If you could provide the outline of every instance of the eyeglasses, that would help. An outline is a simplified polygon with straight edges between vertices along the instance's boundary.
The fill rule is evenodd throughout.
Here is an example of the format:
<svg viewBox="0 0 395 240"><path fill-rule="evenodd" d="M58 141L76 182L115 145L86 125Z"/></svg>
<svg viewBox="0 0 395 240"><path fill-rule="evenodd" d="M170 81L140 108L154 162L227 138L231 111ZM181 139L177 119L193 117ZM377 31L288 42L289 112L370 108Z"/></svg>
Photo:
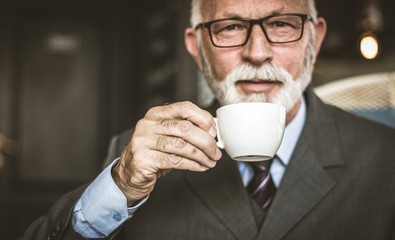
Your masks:
<svg viewBox="0 0 395 240"><path fill-rule="evenodd" d="M219 19L196 25L195 29L203 28L204 27L208 29L212 44L216 47L226 48L242 46L248 42L254 24L258 24L262 29L267 39L271 43L288 43L297 41L302 38L304 29L304 24L306 20L311 20L310 16L306 14L278 14L259 19L231 18Z"/></svg>

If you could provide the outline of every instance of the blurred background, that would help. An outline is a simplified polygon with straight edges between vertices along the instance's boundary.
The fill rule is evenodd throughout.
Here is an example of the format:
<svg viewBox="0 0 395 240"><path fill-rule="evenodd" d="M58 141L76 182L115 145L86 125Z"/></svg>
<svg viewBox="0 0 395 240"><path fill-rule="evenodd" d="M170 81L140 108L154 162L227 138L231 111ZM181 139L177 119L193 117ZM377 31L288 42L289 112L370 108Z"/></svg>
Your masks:
<svg viewBox="0 0 395 240"><path fill-rule="evenodd" d="M146 0L141 2L113 0L56 1L50 0L5 0L0 2L0 239L16 239L35 218L45 213L53 201L68 191L93 179L100 171L111 136L133 126L151 106L182 100L190 100L204 107L210 100L192 59L185 50L183 36L185 27L189 25L189 0ZM317 0L317 7L321 16L325 17L328 23L328 33L317 62L312 85L327 102L357 113L380 117L379 121L389 125L394 124L395 88L394 78L395 66L395 2L388 0L335 0L329 1ZM361 40L365 35L377 39L378 45L370 37L367 41L365 57L361 52Z"/></svg>

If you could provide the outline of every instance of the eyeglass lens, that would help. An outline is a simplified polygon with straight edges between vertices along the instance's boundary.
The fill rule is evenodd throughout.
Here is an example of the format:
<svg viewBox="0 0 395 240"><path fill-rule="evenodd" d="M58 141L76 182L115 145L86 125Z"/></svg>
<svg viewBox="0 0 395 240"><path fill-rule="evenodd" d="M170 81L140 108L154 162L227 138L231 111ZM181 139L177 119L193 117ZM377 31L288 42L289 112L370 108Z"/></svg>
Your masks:
<svg viewBox="0 0 395 240"><path fill-rule="evenodd" d="M298 40L301 36L303 28L303 19L301 16L293 15L285 15L283 16L274 16L263 20L262 25L266 32L266 35L269 41L277 43L283 43ZM210 27L211 35L214 44L218 46L227 46L227 47L245 44L251 27L251 21L245 20L222 20L212 23Z"/></svg>

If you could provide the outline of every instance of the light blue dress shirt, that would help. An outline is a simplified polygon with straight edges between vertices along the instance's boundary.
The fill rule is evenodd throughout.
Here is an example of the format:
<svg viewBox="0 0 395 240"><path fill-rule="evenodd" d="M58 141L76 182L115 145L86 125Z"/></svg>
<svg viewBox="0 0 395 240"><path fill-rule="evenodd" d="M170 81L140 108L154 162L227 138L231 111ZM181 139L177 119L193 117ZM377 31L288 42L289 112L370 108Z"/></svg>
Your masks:
<svg viewBox="0 0 395 240"><path fill-rule="evenodd" d="M73 226L75 231L88 238L103 238L109 235L125 221L133 216L133 213L148 199L149 195L134 206L128 209L126 198L116 185L111 176L111 169L115 163L120 159L116 159L113 163L108 166L87 188L75 206L73 213ZM275 186L279 187L280 183L303 128L306 117L306 106L304 98L302 98L300 109L294 119L286 126L283 139L277 154L278 158L274 159L272 164L270 170ZM253 175L253 171L249 165L242 162L238 162L238 167L241 174L244 186L247 186Z"/></svg>

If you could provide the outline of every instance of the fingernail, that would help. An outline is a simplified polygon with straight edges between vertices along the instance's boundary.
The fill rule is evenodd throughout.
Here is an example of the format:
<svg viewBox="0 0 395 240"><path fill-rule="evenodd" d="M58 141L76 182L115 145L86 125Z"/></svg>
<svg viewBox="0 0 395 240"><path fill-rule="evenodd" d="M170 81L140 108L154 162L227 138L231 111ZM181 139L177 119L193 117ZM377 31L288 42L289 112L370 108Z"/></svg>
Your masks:
<svg viewBox="0 0 395 240"><path fill-rule="evenodd" d="M217 132L216 131L212 126L209 131L209 133L212 137L216 137Z"/></svg>
<svg viewBox="0 0 395 240"><path fill-rule="evenodd" d="M214 168L216 166L217 162L218 161L215 161L211 160L211 164L212 162L211 168Z"/></svg>
<svg viewBox="0 0 395 240"><path fill-rule="evenodd" d="M216 159L220 159L222 155L222 152L217 148L215 152L215 155Z"/></svg>
<svg viewBox="0 0 395 240"><path fill-rule="evenodd" d="M201 167L203 171L207 171L209 168L210 170L210 168L203 166L201 166Z"/></svg>

